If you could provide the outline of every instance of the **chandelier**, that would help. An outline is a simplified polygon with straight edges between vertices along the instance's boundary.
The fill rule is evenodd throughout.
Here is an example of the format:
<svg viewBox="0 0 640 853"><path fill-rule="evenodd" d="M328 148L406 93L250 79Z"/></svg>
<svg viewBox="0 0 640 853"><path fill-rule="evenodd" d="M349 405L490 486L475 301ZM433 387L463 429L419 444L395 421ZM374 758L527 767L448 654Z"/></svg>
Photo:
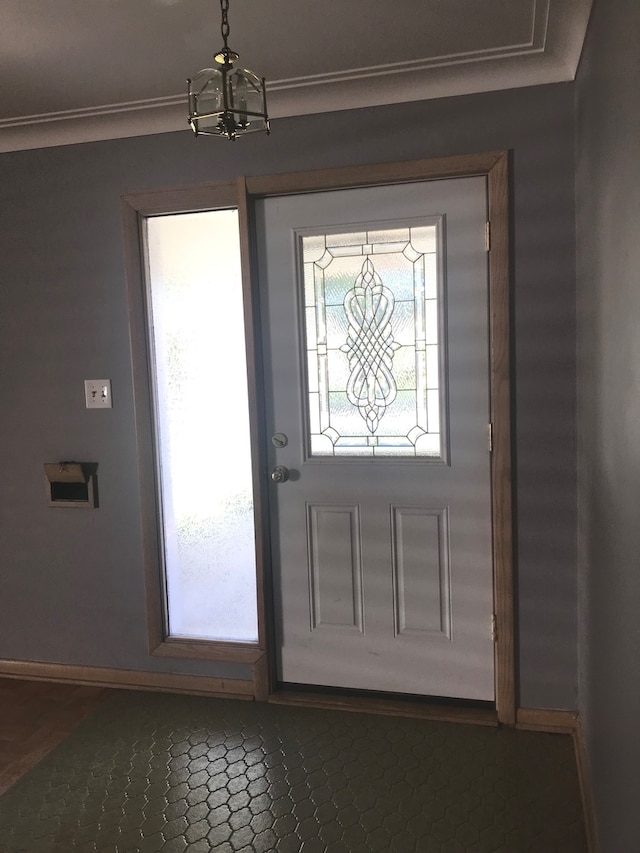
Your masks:
<svg viewBox="0 0 640 853"><path fill-rule="evenodd" d="M189 114L188 122L196 136L201 135L223 136L231 140L248 133L262 131L271 132L266 103L265 79L248 70L234 67L240 56L228 47L229 28L228 18L229 0L220 0L222 20L221 27L223 46L213 59L219 67L202 69L193 79L187 79Z"/></svg>

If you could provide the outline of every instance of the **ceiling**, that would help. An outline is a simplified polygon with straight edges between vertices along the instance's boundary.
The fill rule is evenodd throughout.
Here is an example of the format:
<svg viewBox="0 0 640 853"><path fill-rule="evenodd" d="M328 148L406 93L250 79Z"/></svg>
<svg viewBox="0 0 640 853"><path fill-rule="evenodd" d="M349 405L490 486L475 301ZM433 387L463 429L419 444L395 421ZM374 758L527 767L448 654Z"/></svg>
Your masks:
<svg viewBox="0 0 640 853"><path fill-rule="evenodd" d="M241 55L241 64L266 77L271 118L410 101L570 80L574 79L593 0L332 0L229 0L230 46ZM0 0L0 152L186 129L186 77L213 63L211 57L221 45L219 0Z"/></svg>

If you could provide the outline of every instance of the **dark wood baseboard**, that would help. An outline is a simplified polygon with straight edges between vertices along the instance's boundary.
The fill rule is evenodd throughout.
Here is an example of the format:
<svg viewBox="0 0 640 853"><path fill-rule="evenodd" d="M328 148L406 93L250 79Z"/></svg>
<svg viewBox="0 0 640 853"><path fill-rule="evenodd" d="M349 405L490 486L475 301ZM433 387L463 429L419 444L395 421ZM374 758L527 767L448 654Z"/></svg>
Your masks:
<svg viewBox="0 0 640 853"><path fill-rule="evenodd" d="M576 727L578 717L576 712L566 710L527 708L518 708L516 715L516 727L524 730L554 732L568 734L572 734Z"/></svg>
<svg viewBox="0 0 640 853"><path fill-rule="evenodd" d="M581 720L578 718L573 734L573 740L576 764L583 807L586 834L589 853L599 853L599 848L595 818L592 782Z"/></svg>
<svg viewBox="0 0 640 853"><path fill-rule="evenodd" d="M171 692L249 700L254 699L254 687L253 680L229 679L204 676L153 672L35 661L21 661L0 659L0 676L4 677L85 685L155 691Z"/></svg>
<svg viewBox="0 0 640 853"><path fill-rule="evenodd" d="M577 712L562 710L521 708L517 711L516 724L517 728L534 731L543 731L552 733L569 734L572 738L578 779L582 803L587 844L589 853L598 853L599 849L595 821L591 780L581 721Z"/></svg>

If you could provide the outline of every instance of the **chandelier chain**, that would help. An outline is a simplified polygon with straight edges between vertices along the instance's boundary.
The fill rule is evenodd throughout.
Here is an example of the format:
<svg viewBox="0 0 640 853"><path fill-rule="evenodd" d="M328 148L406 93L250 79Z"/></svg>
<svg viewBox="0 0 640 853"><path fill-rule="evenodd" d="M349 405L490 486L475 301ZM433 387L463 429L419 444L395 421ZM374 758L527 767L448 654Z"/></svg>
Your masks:
<svg viewBox="0 0 640 853"><path fill-rule="evenodd" d="M221 31L225 49L228 49L228 38L230 30L228 19L229 0L220 0L221 10L222 14Z"/></svg>

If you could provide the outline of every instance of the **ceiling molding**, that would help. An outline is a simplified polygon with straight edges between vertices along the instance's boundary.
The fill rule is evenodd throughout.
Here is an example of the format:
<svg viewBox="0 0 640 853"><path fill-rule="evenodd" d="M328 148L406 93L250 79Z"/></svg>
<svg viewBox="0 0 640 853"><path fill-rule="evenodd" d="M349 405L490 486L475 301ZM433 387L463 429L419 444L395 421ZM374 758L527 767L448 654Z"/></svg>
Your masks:
<svg viewBox="0 0 640 853"><path fill-rule="evenodd" d="M380 64L373 66L292 78L275 82L268 90L276 92L299 87L306 87L314 85L325 85L336 82L341 83L367 78L412 72L420 72L472 63L481 63L513 57L518 57L544 53L548 30L550 0L534 0L532 8L531 35L529 41L494 48L455 53L400 62Z"/></svg>
<svg viewBox="0 0 640 853"><path fill-rule="evenodd" d="M270 117L275 118L422 100L565 81L574 79L588 20L592 0L569 0L552 4L552 0L533 0L530 36L525 42L486 49L278 80L268 82L267 92ZM175 131L187 129L186 94L33 115L11 117L0 120L0 152L62 145Z"/></svg>

